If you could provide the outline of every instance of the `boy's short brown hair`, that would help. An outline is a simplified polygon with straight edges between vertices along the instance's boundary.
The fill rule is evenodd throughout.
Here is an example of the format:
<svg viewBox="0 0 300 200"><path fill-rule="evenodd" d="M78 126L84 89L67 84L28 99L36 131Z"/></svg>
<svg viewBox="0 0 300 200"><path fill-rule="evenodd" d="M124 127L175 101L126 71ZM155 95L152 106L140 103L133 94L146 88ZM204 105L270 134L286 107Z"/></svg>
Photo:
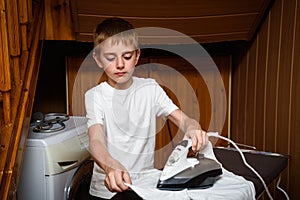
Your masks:
<svg viewBox="0 0 300 200"><path fill-rule="evenodd" d="M109 38L113 39L111 40L112 44L117 44L120 42L124 43L126 45L130 45L132 44L137 50L138 46L138 37L136 31L135 31L133 26L127 21L123 19L114 17L115 18L109 18L105 19L102 23L98 24L95 30L94 31L94 45L96 53L99 53L100 48L99 45L100 44L105 40Z"/></svg>

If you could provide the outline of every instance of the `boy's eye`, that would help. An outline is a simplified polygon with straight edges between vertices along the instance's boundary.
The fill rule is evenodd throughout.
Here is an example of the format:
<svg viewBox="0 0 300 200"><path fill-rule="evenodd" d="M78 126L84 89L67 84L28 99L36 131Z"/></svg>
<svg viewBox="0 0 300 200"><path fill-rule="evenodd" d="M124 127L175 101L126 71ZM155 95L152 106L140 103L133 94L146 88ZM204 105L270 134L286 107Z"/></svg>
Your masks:
<svg viewBox="0 0 300 200"><path fill-rule="evenodd" d="M133 57L131 56L125 56L123 57L127 60L129 60Z"/></svg>
<svg viewBox="0 0 300 200"><path fill-rule="evenodd" d="M129 60L132 58L132 53L128 53L128 54L123 55L124 59Z"/></svg>
<svg viewBox="0 0 300 200"><path fill-rule="evenodd" d="M118 55L112 54L105 54L105 59L110 62L112 62L116 60L117 56ZM134 53L132 52L127 52L123 54L122 57L126 60L130 60L132 57Z"/></svg>
<svg viewBox="0 0 300 200"><path fill-rule="evenodd" d="M114 61L115 60L115 56L109 56L105 58L110 62Z"/></svg>

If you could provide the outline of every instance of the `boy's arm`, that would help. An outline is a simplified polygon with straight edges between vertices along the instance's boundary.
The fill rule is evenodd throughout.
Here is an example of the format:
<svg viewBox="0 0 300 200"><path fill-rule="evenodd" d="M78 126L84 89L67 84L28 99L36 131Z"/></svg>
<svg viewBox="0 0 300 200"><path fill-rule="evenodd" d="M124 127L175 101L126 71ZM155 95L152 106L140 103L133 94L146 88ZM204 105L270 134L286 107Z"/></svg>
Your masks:
<svg viewBox="0 0 300 200"><path fill-rule="evenodd" d="M183 140L184 139L188 139L188 138L192 139L192 148L194 151L198 151L206 146L208 142L208 137L206 132L202 130L200 124L195 120L189 117L183 112L179 109L178 109L174 111L167 117L174 123L174 124L178 126L179 129L185 133Z"/></svg>
<svg viewBox="0 0 300 200"><path fill-rule="evenodd" d="M89 127L88 131L89 137L89 144L90 152L95 162L104 170L106 174L105 183L106 187L112 192L121 192L129 189L125 184L124 186L124 182L129 183L131 184L131 180L129 175L127 171L123 165L112 157L107 150L105 143L104 132L103 125L100 124L96 124Z"/></svg>

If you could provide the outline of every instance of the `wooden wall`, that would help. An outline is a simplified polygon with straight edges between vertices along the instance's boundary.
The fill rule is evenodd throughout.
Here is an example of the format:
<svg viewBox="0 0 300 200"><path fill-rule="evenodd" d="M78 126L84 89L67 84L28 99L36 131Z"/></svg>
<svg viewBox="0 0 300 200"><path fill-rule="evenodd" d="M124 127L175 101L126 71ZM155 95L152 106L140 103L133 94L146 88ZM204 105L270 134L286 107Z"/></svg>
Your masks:
<svg viewBox="0 0 300 200"><path fill-rule="evenodd" d="M255 33L259 23L271 4L273 0L244 0L240 1L232 0L184 0L186 1L178 0L153 0L149 1L131 0L124 1L112 0L102 0L99 4L99 0L78 0L70 1L72 10L72 17L77 41L91 41L92 37L92 33L96 24L108 17L119 16L131 22L135 28L146 27L162 27L178 31L187 35L202 43L241 40L250 40ZM172 39L159 32L155 32L155 39L161 38L165 43L167 39ZM63 9L53 10L55 14L51 16L56 17L60 17L59 12L62 16L66 13L61 13ZM172 38L177 37L175 42L182 41L176 35L172 35ZM58 2L63 0L54 0ZM59 28L59 26L54 27Z"/></svg>
<svg viewBox="0 0 300 200"><path fill-rule="evenodd" d="M231 120L232 132L232 139L241 143L254 146L261 150L276 152L290 156L288 168L284 171L281 185L289 194L292 200L300 197L300 192L299 188L300 176L299 170L300 166L300 146L298 143L300 140L300 83L299 79L300 75L300 0L276 0L256 36L249 46L239 46L233 58L232 89L232 116ZM274 195L275 199L280 199L283 197L277 189Z"/></svg>
<svg viewBox="0 0 300 200"><path fill-rule="evenodd" d="M16 193L19 174L22 162L23 151L27 135L33 101L37 79L36 73L38 73L43 41L43 27L42 22L44 18L43 11L43 2L38 0L33 1L29 0L0 0L0 25L1 29L0 34L0 199L16 199Z"/></svg>

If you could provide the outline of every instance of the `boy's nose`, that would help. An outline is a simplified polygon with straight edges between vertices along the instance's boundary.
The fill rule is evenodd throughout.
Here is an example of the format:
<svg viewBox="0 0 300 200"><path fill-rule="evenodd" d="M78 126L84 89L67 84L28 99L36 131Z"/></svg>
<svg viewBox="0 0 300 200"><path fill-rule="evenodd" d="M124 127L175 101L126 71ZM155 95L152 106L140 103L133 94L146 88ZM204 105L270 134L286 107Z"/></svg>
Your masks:
<svg viewBox="0 0 300 200"><path fill-rule="evenodd" d="M117 61L116 65L117 63L117 68L120 69L124 68L124 62L122 58L123 57L119 57L118 56Z"/></svg>

